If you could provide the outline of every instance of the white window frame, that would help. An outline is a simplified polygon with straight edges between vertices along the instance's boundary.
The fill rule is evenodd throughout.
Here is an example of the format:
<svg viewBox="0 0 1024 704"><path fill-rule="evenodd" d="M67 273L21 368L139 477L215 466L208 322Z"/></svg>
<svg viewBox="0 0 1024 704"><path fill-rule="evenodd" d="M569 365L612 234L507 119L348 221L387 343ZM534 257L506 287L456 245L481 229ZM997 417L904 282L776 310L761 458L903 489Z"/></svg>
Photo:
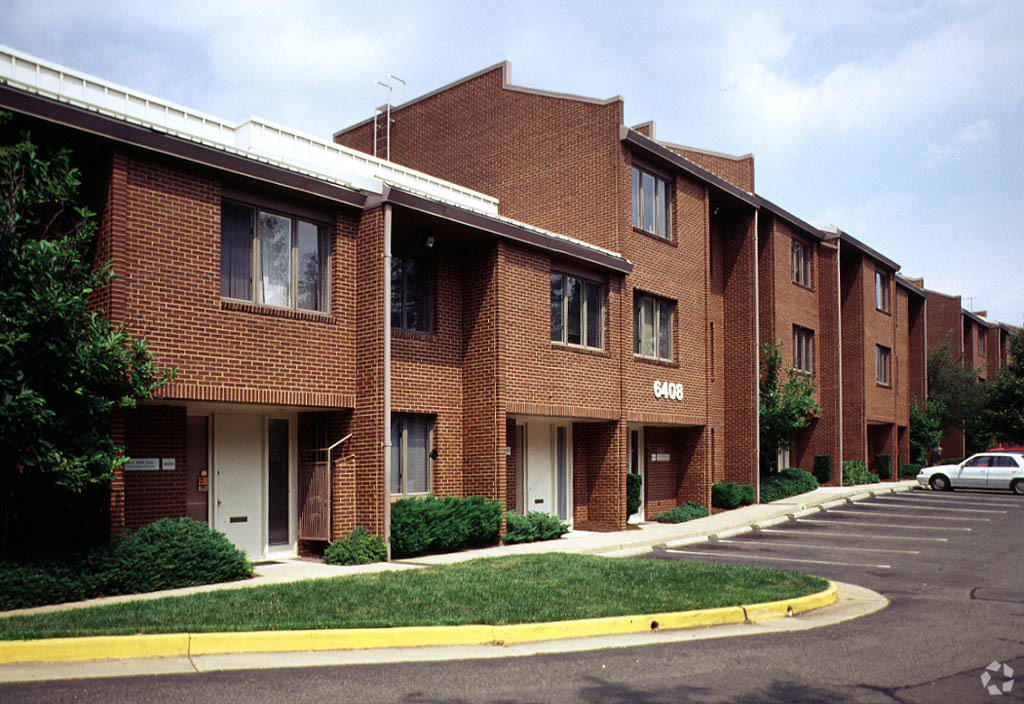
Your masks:
<svg viewBox="0 0 1024 704"><path fill-rule="evenodd" d="M640 293L634 293L634 355L643 358L671 362L674 358L674 326L675 302L654 296ZM649 323L652 334L653 354L645 353L645 340L642 334L644 327L647 301L652 302L653 320ZM662 337L661 323L664 309L668 310L667 318L669 325L667 337L669 347L667 356L662 355L659 342Z"/></svg>
<svg viewBox="0 0 1024 704"><path fill-rule="evenodd" d="M793 327L793 368L798 371L810 374L814 373L814 331L795 324Z"/></svg>
<svg viewBox="0 0 1024 704"><path fill-rule="evenodd" d="M633 164L631 175L632 209L632 223L634 228L671 242L672 221L671 216L672 182L650 170ZM648 203L643 186L644 178L651 179L652 187L653 203ZM650 227L645 225L648 212L653 212Z"/></svg>
<svg viewBox="0 0 1024 704"><path fill-rule="evenodd" d="M398 491L392 486L391 497L420 496L431 493L432 489L434 450L436 421L435 417L423 414L393 413L391 419L392 425L399 423L398 462L394 462L394 454L391 469L392 475L392 483L397 476L398 482ZM409 492L408 487L408 447L409 425L412 419L421 419L428 423L429 427L427 437L425 464L426 478L425 476L424 491ZM392 452L394 453L394 433L392 428Z"/></svg>
<svg viewBox="0 0 1024 704"><path fill-rule="evenodd" d="M891 348L876 344L876 381L879 385L886 386L891 386L891 361L892 359Z"/></svg>
<svg viewBox="0 0 1024 704"><path fill-rule="evenodd" d="M891 311L891 278L888 273L875 269L875 287L876 309L887 313Z"/></svg>
<svg viewBox="0 0 1024 704"><path fill-rule="evenodd" d="M604 285L594 280L556 270L550 272L551 292L551 341L571 346L599 350L603 349L604 336L605 294ZM579 282L581 294L580 309L580 342L569 341L569 300L568 291L572 281ZM596 312L590 310L591 306L588 292L596 288L600 304ZM592 313L597 316L597 341L590 340L590 317ZM561 287L560 300L556 301L554 282L557 276L561 278ZM556 332L556 315L560 317L559 328Z"/></svg>
<svg viewBox="0 0 1024 704"><path fill-rule="evenodd" d="M812 288L812 260L811 245L796 238L792 239L792 282L807 288Z"/></svg>

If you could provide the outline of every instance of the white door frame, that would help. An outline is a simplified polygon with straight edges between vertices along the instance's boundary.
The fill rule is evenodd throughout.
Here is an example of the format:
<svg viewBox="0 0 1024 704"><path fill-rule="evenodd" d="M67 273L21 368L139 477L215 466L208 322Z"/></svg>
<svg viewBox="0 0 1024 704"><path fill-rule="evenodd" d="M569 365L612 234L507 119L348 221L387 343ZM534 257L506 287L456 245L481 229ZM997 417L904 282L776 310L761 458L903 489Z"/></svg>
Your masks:
<svg viewBox="0 0 1024 704"><path fill-rule="evenodd" d="M516 422L524 426L523 459L523 500L525 513L534 510L542 510L546 513L557 516L559 499L557 441L559 428L564 429L565 441L565 486L560 488L564 491L566 503L566 516L563 520L571 526L573 514L573 474L572 423L563 419L531 419ZM530 490L530 480L531 476L544 485L543 497ZM534 455L534 462L530 463L531 450L540 453ZM536 499L541 499L542 503L538 505Z"/></svg>
<svg viewBox="0 0 1024 704"><path fill-rule="evenodd" d="M635 451L638 472L642 479L641 492L641 502L637 513L631 515L627 518L629 523L639 523L645 520L645 500L646 488L644 437L644 427L641 425L633 426L627 425L627 431L629 439L629 448L627 454L627 466L626 470L627 474L632 472L631 462ZM637 445L635 449L632 444L632 433L637 432Z"/></svg>

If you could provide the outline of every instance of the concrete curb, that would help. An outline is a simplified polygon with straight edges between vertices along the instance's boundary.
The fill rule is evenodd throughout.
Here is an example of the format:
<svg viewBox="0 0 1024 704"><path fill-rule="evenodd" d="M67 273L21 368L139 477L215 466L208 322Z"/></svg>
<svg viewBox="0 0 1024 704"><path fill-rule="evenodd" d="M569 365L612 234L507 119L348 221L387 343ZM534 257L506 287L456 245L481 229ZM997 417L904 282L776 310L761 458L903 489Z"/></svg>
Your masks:
<svg viewBox="0 0 1024 704"><path fill-rule="evenodd" d="M834 604L839 598L837 586L831 582L826 590L812 595L767 603L689 611L540 623L497 626L482 625L219 633L199 633L85 637L0 642L0 664L56 662L248 653L270 653L489 644L502 645L540 641L640 633L752 622L789 616Z"/></svg>

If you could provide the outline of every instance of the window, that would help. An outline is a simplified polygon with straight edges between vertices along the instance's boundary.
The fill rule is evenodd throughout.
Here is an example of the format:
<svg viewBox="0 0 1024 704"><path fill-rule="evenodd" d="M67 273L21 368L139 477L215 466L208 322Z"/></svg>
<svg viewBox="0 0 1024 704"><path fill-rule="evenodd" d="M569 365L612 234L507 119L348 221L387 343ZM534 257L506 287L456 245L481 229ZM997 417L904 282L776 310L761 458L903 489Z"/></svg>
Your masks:
<svg viewBox="0 0 1024 704"><path fill-rule="evenodd" d="M811 287L811 246L793 238L792 243L792 281L802 286Z"/></svg>
<svg viewBox="0 0 1024 704"><path fill-rule="evenodd" d="M980 328L977 333L977 350L979 354L984 355L986 354L986 331Z"/></svg>
<svg viewBox="0 0 1024 704"><path fill-rule="evenodd" d="M670 189L666 180L637 167L632 168L632 199L633 227L637 228L665 239L670 239L669 195Z"/></svg>
<svg viewBox="0 0 1024 704"><path fill-rule="evenodd" d="M581 278L558 272L550 272L551 341L599 349L602 347L604 302L603 288L600 284Z"/></svg>
<svg viewBox="0 0 1024 704"><path fill-rule="evenodd" d="M221 210L221 296L275 307L327 312L328 308L328 257L329 243L327 226L249 206L225 201Z"/></svg>
<svg viewBox="0 0 1024 704"><path fill-rule="evenodd" d="M433 332L433 270L432 261L425 256L402 251L392 256L391 275L391 323L393 328L419 332Z"/></svg>
<svg viewBox="0 0 1024 704"><path fill-rule="evenodd" d="M876 383L887 386L890 385L890 375L891 349L880 345L876 345Z"/></svg>
<svg viewBox="0 0 1024 704"><path fill-rule="evenodd" d="M889 275L883 272L875 270L875 284L876 308L886 312L890 312L890 282Z"/></svg>
<svg viewBox="0 0 1024 704"><path fill-rule="evenodd" d="M793 365L795 369L809 373L813 372L813 350L814 332L809 329L798 326L793 326Z"/></svg>
<svg viewBox="0 0 1024 704"><path fill-rule="evenodd" d="M432 416L403 414L393 414L391 422L391 495L420 494L430 492L431 479L433 420Z"/></svg>
<svg viewBox="0 0 1024 704"><path fill-rule="evenodd" d="M634 353L640 356L670 361L673 357L672 340L673 314L674 305L666 300L638 294L634 296Z"/></svg>

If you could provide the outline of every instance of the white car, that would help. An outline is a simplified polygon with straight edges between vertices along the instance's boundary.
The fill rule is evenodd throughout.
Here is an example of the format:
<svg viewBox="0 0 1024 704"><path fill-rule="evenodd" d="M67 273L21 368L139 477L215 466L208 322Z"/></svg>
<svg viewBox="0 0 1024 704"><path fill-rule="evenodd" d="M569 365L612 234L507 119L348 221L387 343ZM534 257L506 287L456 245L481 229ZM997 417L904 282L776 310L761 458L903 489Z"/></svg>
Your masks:
<svg viewBox="0 0 1024 704"><path fill-rule="evenodd" d="M1024 448L994 448L993 450L976 454L958 464L939 465L922 468L916 479L922 487L930 486L933 490L951 490L955 488L1008 489L1019 495L1024 495Z"/></svg>

